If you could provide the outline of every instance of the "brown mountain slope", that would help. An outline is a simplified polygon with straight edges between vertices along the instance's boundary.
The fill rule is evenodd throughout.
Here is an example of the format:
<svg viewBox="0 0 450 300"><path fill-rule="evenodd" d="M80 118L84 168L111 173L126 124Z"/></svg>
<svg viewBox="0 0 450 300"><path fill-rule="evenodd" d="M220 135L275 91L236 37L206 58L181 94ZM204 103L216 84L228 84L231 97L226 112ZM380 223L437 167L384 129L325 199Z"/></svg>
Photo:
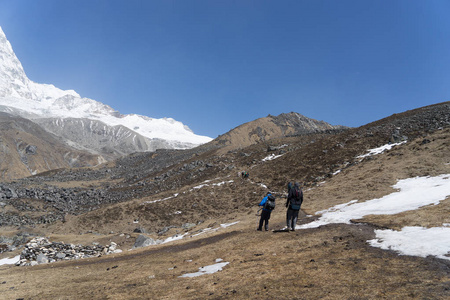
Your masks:
<svg viewBox="0 0 450 300"><path fill-rule="evenodd" d="M104 161L101 157L84 152L70 147L61 142L57 137L45 131L39 126L31 121L4 113L0 113L0 179L5 180L10 180L29 176L41 172L54 169L71 167L92 166L96 165Z"/></svg>
<svg viewBox="0 0 450 300"><path fill-rule="evenodd" d="M297 113L291 112L292 113L282 114L275 116L269 115L269 116L252 121L239 126L224 134L215 139L212 143L224 148L220 152L236 149L241 149L249 146L255 144L271 140L271 139L289 136L316 133L328 130L340 130L346 128L342 126L333 126L323 121L319 121L309 118Z"/></svg>

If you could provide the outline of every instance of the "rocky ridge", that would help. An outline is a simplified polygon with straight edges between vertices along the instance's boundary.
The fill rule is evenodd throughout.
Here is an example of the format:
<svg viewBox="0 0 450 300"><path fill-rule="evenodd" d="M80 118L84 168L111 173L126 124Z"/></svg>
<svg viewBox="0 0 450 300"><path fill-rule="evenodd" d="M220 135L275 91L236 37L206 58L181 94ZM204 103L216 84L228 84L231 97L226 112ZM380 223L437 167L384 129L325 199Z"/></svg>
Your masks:
<svg viewBox="0 0 450 300"><path fill-rule="evenodd" d="M224 151L228 151L232 150L241 149L257 143L265 143L273 139L291 136L310 134L315 134L327 132L338 132L349 128L338 125L332 125L326 122L312 119L295 112L281 114L276 116L269 115L265 117L243 124L220 136L213 141L213 144L219 145Z"/></svg>

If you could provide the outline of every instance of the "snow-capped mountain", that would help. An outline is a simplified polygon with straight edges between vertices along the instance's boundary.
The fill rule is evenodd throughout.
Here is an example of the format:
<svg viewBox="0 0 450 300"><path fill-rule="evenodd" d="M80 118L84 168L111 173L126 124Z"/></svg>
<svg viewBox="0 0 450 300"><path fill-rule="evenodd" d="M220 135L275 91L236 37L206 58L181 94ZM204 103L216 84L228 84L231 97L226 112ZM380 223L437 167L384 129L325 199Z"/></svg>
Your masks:
<svg viewBox="0 0 450 300"><path fill-rule="evenodd" d="M116 148L117 144L108 144L108 140L113 140L122 144L121 137L126 137L127 141L125 144L131 144L135 141L141 144L135 147L130 147L129 152L154 150L158 148L168 148L179 149L190 148L211 141L211 138L194 134L186 125L171 118L156 119L135 114L123 115L109 106L94 100L82 97L73 90L62 90L50 84L39 84L28 79L20 61L16 56L9 41L0 26L0 110L12 114L33 120L49 131L67 140L69 144L78 144L82 149L93 143L89 138L92 134L93 128L102 128L102 130L95 130L96 135L103 135L104 139L98 139L95 143L94 152L99 152L98 147ZM120 136L110 137L114 133L119 133ZM63 131L66 127L71 129L70 132ZM120 130L112 127L120 126ZM100 146L101 141L107 143ZM91 134L85 134L86 129ZM75 125L78 130L73 131ZM125 150L121 149L121 153Z"/></svg>

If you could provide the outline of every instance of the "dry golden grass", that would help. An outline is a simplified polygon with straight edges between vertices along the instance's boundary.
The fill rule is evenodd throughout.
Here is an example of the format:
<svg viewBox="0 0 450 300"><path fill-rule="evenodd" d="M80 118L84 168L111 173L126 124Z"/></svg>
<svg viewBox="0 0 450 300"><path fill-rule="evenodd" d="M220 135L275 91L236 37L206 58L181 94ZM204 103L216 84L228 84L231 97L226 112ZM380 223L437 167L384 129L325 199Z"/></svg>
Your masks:
<svg viewBox="0 0 450 300"><path fill-rule="evenodd" d="M365 225L330 225L319 228L286 233L258 232L254 231L254 220L249 219L229 228L222 229L214 234L190 238L167 245L160 245L100 258L50 264L33 267L20 267L6 266L0 267L1 278L7 283L0 285L0 291L4 299L111 299L315 299L372 299L376 298L393 299L444 299L448 294L448 263L437 260L403 256L367 246L366 240L373 237L373 229ZM221 272L193 278L179 278L182 274L196 272L199 267L214 264L218 257L229 263ZM279 212L271 223L283 222L283 213Z"/></svg>

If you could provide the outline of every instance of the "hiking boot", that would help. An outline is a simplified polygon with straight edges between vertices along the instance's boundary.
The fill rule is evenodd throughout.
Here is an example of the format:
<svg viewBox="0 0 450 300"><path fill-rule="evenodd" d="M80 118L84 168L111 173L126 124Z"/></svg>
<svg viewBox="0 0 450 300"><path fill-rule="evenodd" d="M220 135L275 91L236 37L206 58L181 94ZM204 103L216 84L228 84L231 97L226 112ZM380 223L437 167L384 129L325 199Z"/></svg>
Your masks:
<svg viewBox="0 0 450 300"><path fill-rule="evenodd" d="M258 228L257 227L257 231L262 231L262 229Z"/></svg>

